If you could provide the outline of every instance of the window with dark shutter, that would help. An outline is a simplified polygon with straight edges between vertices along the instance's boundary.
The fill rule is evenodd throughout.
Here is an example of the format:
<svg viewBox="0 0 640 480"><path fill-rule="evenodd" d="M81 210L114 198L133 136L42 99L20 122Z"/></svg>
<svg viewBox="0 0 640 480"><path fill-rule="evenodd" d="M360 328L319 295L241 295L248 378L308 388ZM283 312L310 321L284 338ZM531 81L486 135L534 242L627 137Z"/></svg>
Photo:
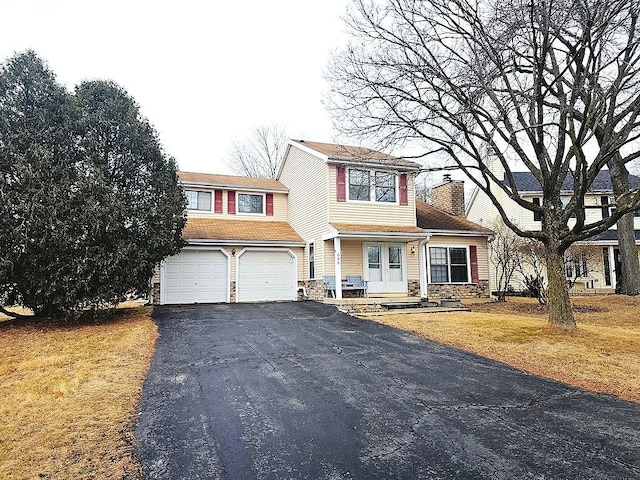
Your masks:
<svg viewBox="0 0 640 480"><path fill-rule="evenodd" d="M534 221L541 221L542 219L542 215L540 212L534 211L533 213L533 217ZM539 207L541 205L540 198L536 197L535 196L532 200L533 204Z"/></svg>

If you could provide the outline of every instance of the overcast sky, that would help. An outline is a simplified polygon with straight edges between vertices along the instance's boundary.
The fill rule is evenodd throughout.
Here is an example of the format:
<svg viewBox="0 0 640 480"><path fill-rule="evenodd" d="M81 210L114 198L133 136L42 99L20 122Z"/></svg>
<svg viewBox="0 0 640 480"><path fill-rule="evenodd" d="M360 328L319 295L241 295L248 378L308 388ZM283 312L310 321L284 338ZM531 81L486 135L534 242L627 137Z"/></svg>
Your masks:
<svg viewBox="0 0 640 480"><path fill-rule="evenodd" d="M302 1L298 0L252 0L217 2L189 1L114 0L101 2L61 0L0 0L3 23L0 29L0 59L5 60L15 52L30 48L36 51L56 74L59 81L71 89L82 80L109 79L121 84L138 102L142 112L154 125L167 152L175 157L182 170L218 173L228 173L223 161L234 139L245 139L256 125L279 124L295 138L302 137L317 141L335 141L330 118L320 101L329 88L322 75L331 52L346 43L342 18L349 0Z"/></svg>

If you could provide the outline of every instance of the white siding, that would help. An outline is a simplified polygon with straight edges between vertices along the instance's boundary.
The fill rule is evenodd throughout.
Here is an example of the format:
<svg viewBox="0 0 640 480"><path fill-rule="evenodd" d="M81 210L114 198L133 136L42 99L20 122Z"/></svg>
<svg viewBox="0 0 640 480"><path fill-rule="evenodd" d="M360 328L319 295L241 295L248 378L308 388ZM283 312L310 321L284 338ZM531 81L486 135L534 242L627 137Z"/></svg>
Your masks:
<svg viewBox="0 0 640 480"><path fill-rule="evenodd" d="M323 160L295 147L291 146L286 157L278 180L289 188L288 200L289 204L289 210L288 221L291 225L307 244L311 242L315 242L315 279L320 279L324 276L325 254L322 237L329 229L328 225L327 188L327 165ZM308 248L306 248L303 264L305 280L309 276L308 267ZM333 263L333 255L329 260Z"/></svg>
<svg viewBox="0 0 640 480"><path fill-rule="evenodd" d="M336 165L328 165L329 213L329 221L335 223L390 225L416 226L415 189L414 174L407 173L407 185L408 205L371 202L348 201L348 172L347 176L347 202L337 202L337 170ZM397 191L396 195L399 200L399 192Z"/></svg>

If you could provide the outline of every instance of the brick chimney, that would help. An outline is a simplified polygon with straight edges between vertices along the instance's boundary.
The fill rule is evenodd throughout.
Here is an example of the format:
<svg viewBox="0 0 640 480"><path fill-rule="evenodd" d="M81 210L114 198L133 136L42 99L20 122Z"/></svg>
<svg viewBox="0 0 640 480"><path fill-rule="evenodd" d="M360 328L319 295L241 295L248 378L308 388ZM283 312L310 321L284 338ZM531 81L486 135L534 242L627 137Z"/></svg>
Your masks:
<svg viewBox="0 0 640 480"><path fill-rule="evenodd" d="M446 173L443 178L443 183L432 188L432 198L434 206L453 215L460 216L465 216L465 206L464 181L456 180L452 180L451 175Z"/></svg>

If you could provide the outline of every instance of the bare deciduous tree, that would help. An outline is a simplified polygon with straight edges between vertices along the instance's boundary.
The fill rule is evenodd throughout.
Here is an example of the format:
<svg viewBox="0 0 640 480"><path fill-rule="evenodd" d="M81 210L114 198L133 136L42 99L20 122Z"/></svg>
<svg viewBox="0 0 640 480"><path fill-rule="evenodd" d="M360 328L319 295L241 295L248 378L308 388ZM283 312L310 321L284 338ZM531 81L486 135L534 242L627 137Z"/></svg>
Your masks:
<svg viewBox="0 0 640 480"><path fill-rule="evenodd" d="M412 141L424 145L424 157L446 158L460 169L490 198L507 226L522 237L536 239L544 245L549 287L549 323L566 327L575 327L564 270L564 254L570 245L607 230L625 214L640 206L640 191L634 189L617 198L615 215L587 223L584 211L584 195L592 189L597 174L619 153L621 165L640 157L640 151L628 147L639 138L640 93L638 3L625 0L513 0L494 2L475 0L390 0L382 1L356 0L347 20L353 39L348 48L334 56L327 73L334 93L330 107L336 117L336 126L345 134L383 137L387 143ZM540 206L522 198L511 167L516 161L533 173L544 195ZM528 230L512 220L492 185L522 208L542 216L542 230ZM505 178L498 178L485 161L489 150L505 171ZM565 205L560 196L569 184L573 193ZM567 225L573 214L577 221Z"/></svg>
<svg viewBox="0 0 640 480"><path fill-rule="evenodd" d="M250 177L275 178L281 161L284 155L288 140L285 131L277 125L263 125L255 128L250 137L244 141L235 141L226 163L236 174Z"/></svg>
<svg viewBox="0 0 640 480"><path fill-rule="evenodd" d="M494 235L490 245L491 252L490 259L494 269L496 281L496 288L498 301L505 301L512 284L515 275L519 270L522 263L522 255L523 239L517 235L500 222L496 222L492 228Z"/></svg>

